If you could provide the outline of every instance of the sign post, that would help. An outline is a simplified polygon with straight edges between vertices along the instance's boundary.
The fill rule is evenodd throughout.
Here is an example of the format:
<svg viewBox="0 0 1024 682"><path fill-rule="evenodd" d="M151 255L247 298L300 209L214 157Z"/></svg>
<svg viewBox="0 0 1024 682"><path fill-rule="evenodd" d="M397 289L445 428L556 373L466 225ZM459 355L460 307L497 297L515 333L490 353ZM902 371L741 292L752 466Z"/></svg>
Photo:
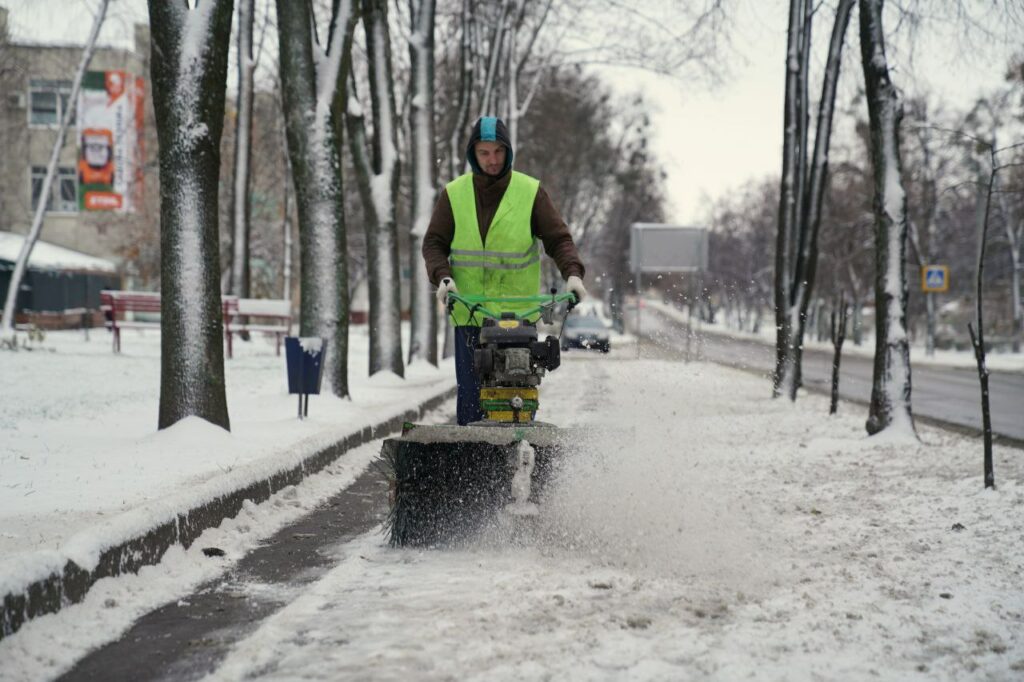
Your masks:
<svg viewBox="0 0 1024 682"><path fill-rule="evenodd" d="M630 260L637 288L637 317L636 324L637 346L637 359L640 355L641 311L643 291L642 286L642 277L644 273L658 274L677 273L699 273L708 269L708 233L706 228L654 223L633 223L630 228Z"/></svg>

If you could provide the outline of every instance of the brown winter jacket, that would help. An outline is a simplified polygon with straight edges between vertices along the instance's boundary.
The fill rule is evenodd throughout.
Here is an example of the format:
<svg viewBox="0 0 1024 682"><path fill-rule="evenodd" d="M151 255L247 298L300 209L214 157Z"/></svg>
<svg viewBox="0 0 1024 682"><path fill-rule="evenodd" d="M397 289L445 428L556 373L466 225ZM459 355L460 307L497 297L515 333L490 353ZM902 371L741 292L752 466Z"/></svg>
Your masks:
<svg viewBox="0 0 1024 682"><path fill-rule="evenodd" d="M544 189L540 187L537 192L531 216L532 233L542 241L547 255L553 259L564 279L574 275L583 278L585 270L567 226ZM445 277L452 277L448 259L455 230L454 216L446 190L442 190L433 212L422 246L422 253L430 282L435 286ZM474 173L473 179L477 206L477 216L482 239L484 239L511 178L511 172L499 178L494 178Z"/></svg>

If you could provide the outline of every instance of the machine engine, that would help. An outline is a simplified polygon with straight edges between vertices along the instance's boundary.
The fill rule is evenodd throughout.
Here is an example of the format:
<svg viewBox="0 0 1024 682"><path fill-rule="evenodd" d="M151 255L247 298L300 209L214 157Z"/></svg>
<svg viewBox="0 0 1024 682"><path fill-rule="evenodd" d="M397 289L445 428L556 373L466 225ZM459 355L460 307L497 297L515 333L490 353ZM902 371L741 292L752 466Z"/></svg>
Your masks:
<svg viewBox="0 0 1024 682"><path fill-rule="evenodd" d="M486 319L481 327L479 344L474 353L474 365L482 387L535 387L539 385L545 372L556 369L560 363L560 349L558 339L549 335L543 341L539 341L536 325L526 320L516 320L513 313L507 313L500 319Z"/></svg>

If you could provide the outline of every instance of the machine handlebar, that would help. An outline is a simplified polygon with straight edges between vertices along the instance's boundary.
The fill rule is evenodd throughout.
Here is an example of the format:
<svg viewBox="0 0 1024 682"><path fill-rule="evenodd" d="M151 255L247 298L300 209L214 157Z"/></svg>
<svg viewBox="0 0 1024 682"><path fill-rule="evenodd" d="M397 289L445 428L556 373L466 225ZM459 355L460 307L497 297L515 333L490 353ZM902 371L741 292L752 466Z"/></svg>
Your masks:
<svg viewBox="0 0 1024 682"><path fill-rule="evenodd" d="M484 304L491 303L536 303L536 306L525 311L513 314L517 320L523 320L539 313L546 321L551 322L547 318L551 316L558 303L567 302L567 311L572 309L579 302L575 293L569 292L558 294L553 288L549 295L524 296L512 297L498 297L478 295L464 295L453 292L448 293L447 304L448 312L452 313L455 302L461 303L470 309L471 315L479 312L488 318L501 319L501 313L497 313L487 308Z"/></svg>

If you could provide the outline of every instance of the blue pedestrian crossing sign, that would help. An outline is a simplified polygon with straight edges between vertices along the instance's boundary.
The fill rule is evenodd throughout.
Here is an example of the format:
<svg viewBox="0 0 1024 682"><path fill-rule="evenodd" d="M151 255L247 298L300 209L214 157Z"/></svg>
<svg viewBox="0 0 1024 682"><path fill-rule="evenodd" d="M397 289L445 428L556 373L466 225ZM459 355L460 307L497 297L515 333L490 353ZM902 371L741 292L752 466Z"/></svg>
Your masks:
<svg viewBox="0 0 1024 682"><path fill-rule="evenodd" d="M946 265L925 265L921 271L921 287L923 292L928 293L938 293L947 292L949 288L949 267Z"/></svg>

